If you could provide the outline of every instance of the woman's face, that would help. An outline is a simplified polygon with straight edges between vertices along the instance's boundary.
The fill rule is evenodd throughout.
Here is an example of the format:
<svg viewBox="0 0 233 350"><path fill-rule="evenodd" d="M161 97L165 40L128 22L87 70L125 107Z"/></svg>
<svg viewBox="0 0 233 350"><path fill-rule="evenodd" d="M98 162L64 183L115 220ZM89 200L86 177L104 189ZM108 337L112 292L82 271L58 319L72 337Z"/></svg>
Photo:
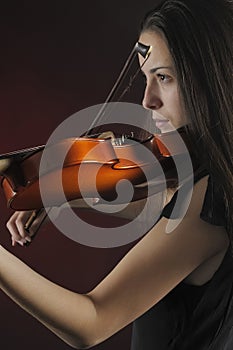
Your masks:
<svg viewBox="0 0 233 350"><path fill-rule="evenodd" d="M140 35L139 42L143 44L152 46L152 51L148 59L142 67L142 71L146 78L146 86L143 101L143 106L147 109L152 110L156 125L161 131L163 133L171 131L187 124L187 119L184 110L181 97L179 93L177 79L174 64L166 43L161 34L151 31L145 31ZM139 61L141 66L143 64L144 58L139 54Z"/></svg>

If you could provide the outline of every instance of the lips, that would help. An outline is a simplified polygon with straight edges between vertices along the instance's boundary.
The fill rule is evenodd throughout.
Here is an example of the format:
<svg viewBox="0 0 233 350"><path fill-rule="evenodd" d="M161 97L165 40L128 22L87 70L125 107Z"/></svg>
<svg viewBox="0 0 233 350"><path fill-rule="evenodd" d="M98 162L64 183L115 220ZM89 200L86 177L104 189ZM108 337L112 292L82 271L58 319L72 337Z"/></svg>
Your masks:
<svg viewBox="0 0 233 350"><path fill-rule="evenodd" d="M156 127L161 128L169 122L169 120L163 119L155 119L155 121Z"/></svg>

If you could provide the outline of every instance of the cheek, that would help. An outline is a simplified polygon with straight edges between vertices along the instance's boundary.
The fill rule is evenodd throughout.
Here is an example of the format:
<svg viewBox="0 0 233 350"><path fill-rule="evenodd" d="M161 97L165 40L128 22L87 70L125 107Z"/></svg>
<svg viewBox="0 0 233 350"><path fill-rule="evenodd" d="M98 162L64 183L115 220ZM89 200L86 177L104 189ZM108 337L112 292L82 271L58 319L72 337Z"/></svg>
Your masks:
<svg viewBox="0 0 233 350"><path fill-rule="evenodd" d="M178 89L174 89L173 93L172 93L170 101L171 101L171 108L173 109L174 117L179 119L180 120L184 120L185 118L185 114L182 99L180 96L180 95L177 90Z"/></svg>
<svg viewBox="0 0 233 350"><path fill-rule="evenodd" d="M166 98L167 103L166 104L170 111L174 115L175 113L175 115L181 110L181 106L179 97L176 91L170 91L169 94L167 94L165 98Z"/></svg>

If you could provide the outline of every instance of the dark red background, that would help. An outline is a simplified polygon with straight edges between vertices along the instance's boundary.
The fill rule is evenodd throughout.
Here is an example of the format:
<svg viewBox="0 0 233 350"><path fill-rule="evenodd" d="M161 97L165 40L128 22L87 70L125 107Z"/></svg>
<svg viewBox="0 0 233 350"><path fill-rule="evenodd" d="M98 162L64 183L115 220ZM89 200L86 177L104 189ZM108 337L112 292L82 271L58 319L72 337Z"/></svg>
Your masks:
<svg viewBox="0 0 233 350"><path fill-rule="evenodd" d="M2 153L37 145L44 144L51 133L64 119L83 108L103 102L118 75L123 64L137 39L140 20L146 11L156 4L156 0L94 1L63 0L37 1L8 1L0 5L0 43L1 47L0 58L0 113L1 117L0 140L0 152ZM96 285L130 247L130 245L112 249L96 249L82 246L70 240L57 231L50 224L43 228L31 246L27 248L11 248L5 224L10 214L1 192L0 198L1 218L1 236L0 243L46 277L66 287L79 292L84 292ZM20 349L46 349L67 350L71 348L57 338L43 326L23 311L1 292L0 297L0 347L7 350ZM115 349L130 349L130 326L94 349L98 350Z"/></svg>

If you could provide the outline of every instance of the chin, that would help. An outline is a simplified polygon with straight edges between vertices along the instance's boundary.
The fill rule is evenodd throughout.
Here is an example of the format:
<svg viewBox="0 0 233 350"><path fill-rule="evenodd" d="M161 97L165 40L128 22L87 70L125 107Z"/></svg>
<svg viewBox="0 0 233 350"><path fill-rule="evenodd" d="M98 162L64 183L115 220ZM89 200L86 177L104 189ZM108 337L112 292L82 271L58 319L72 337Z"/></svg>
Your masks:
<svg viewBox="0 0 233 350"><path fill-rule="evenodd" d="M176 128L172 126L167 126L163 128L157 128L159 129L161 133L168 133L178 129L179 128Z"/></svg>

